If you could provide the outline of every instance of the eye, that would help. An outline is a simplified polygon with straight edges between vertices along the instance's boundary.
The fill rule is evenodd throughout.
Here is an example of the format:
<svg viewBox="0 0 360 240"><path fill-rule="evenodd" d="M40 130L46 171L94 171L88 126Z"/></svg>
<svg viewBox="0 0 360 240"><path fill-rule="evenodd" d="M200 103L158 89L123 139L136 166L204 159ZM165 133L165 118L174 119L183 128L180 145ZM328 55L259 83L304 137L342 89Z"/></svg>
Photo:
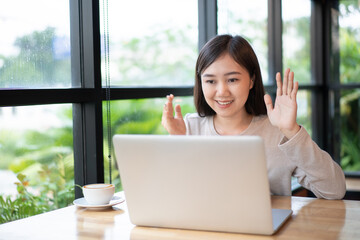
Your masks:
<svg viewBox="0 0 360 240"><path fill-rule="evenodd" d="M205 80L205 83L212 84L216 83L215 82L214 80Z"/></svg>
<svg viewBox="0 0 360 240"><path fill-rule="evenodd" d="M228 80L229 83L233 83L239 80L236 78L231 78L229 79Z"/></svg>

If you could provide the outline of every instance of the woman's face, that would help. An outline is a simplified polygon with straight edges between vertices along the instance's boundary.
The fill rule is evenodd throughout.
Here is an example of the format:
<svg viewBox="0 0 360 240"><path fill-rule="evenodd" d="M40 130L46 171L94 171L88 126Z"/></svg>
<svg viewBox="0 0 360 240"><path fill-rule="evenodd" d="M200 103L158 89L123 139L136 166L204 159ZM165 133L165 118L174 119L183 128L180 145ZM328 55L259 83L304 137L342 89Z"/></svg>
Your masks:
<svg viewBox="0 0 360 240"><path fill-rule="evenodd" d="M253 86L253 82L250 78L248 71L237 63L229 54L223 54L207 68L203 72L201 76L202 88L207 104L214 110L219 117L241 117L248 113L246 113L245 106L250 90Z"/></svg>

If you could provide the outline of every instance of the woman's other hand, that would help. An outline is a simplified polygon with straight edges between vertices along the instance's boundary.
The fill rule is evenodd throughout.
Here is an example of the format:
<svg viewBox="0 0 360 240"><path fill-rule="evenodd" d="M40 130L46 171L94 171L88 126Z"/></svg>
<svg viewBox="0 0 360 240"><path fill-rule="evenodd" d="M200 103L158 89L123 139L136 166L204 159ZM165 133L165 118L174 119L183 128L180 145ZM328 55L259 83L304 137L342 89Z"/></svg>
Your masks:
<svg viewBox="0 0 360 240"><path fill-rule="evenodd" d="M176 105L175 108L175 117L173 113L174 111L172 102L175 96L171 94L166 96L167 97L167 101L164 106L162 118L162 124L169 134L174 135L185 135L186 133L186 128L181 111L181 109L180 105Z"/></svg>
<svg viewBox="0 0 360 240"><path fill-rule="evenodd" d="M288 139L292 138L300 129L300 126L296 123L297 111L297 106L296 97L298 89L298 82L294 82L294 74L289 68L285 70L285 75L283 81L281 81L281 74L277 72L276 76L277 90L275 102L274 108L273 106L271 98L267 93L264 97L265 105L266 103L267 113L271 124L279 128Z"/></svg>

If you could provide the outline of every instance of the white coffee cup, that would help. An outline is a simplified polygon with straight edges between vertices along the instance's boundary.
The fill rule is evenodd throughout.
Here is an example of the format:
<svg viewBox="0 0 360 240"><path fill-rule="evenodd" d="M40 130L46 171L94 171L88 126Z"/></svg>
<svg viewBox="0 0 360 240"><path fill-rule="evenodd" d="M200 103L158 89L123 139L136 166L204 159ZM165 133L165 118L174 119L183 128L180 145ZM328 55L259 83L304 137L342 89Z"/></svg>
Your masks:
<svg viewBox="0 0 360 240"><path fill-rule="evenodd" d="M97 183L95 184L89 184L82 187L83 194L86 201L88 203L92 205L105 205L109 203L113 196L115 192L115 187L113 184Z"/></svg>

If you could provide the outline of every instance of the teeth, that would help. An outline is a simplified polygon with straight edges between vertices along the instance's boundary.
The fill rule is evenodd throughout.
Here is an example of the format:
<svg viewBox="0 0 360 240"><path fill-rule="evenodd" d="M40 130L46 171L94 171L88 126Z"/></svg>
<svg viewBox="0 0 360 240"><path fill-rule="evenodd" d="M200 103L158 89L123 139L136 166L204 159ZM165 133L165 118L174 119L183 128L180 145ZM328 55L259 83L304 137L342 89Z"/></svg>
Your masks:
<svg viewBox="0 0 360 240"><path fill-rule="evenodd" d="M233 101L224 102L216 101L221 105L226 105L231 103Z"/></svg>

